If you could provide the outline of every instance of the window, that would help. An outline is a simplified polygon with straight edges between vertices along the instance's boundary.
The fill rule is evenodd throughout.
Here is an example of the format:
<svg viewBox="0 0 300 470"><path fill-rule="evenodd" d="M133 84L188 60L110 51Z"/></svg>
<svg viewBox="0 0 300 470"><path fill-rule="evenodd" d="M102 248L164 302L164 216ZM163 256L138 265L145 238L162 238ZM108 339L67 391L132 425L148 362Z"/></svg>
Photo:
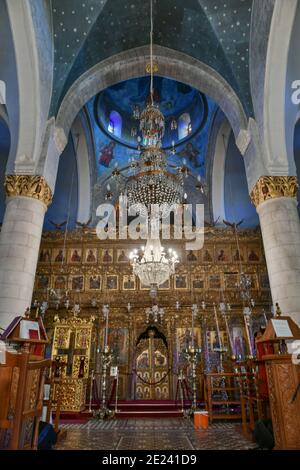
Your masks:
<svg viewBox="0 0 300 470"><path fill-rule="evenodd" d="M179 140L180 140L186 137L191 134L192 130L192 126L191 119L189 113L184 113L179 117L178 124L178 136Z"/></svg>
<svg viewBox="0 0 300 470"><path fill-rule="evenodd" d="M120 114L116 111L111 111L111 112L109 116L108 133L109 132L120 138L122 134L122 118Z"/></svg>

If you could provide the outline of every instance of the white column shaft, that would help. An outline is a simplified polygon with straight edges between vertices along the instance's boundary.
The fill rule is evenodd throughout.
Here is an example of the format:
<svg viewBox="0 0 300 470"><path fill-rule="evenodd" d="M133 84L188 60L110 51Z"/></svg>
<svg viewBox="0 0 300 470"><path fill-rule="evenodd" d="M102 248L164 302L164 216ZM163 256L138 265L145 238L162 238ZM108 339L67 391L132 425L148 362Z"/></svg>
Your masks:
<svg viewBox="0 0 300 470"><path fill-rule="evenodd" d="M7 204L0 237L0 327L6 328L16 315L23 315L27 307L30 307L33 290L40 243L45 211L46 207L43 203L33 198L21 196L16 196L7 198Z"/></svg>
<svg viewBox="0 0 300 470"><path fill-rule="evenodd" d="M262 203L256 208L259 215L266 259L272 297L274 305L278 302L283 314L290 315L300 326L300 224L296 199L288 197L281 197L270 199Z"/></svg>

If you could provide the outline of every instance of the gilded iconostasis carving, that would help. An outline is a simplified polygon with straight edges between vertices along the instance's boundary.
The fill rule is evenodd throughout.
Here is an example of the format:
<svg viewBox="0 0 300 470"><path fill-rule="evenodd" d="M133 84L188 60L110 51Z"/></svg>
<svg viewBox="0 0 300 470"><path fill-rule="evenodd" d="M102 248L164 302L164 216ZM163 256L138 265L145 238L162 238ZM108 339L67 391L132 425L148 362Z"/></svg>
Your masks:
<svg viewBox="0 0 300 470"><path fill-rule="evenodd" d="M230 303L231 311L229 321L234 351L230 351L230 344L224 321L220 314L221 343L227 347L228 352L242 357L248 353L243 320L243 303L238 285L241 272L246 273L251 278L251 295L255 302L253 310L253 327L265 322L263 310L268 311L271 303L269 285L260 232L254 230L240 231L238 249L232 229L210 229L206 232L204 245L201 250L186 251L184 240L164 240L164 246L176 249L180 259L174 276L159 287L157 303L165 310L164 319L155 323L156 328L166 339L166 344L161 343L157 349L145 339L143 351L136 341L150 327L144 310L152 304L149 291L132 273L129 257L130 251L138 245L136 241L109 240L100 242L94 231L80 230L69 232L66 243L62 232L48 232L43 234L35 283L34 302L38 304L46 300L49 306L44 319L49 336L53 339L54 318L65 319L75 317L87 320L94 316L90 349L80 348L78 357L73 358L71 375L74 379L81 365L80 356L84 349L90 357L84 363L83 372L84 378L93 371L100 374L99 353L104 343L104 330L105 324L101 311L103 305L108 303L110 311L108 334L108 343L114 354L113 364L119 365L119 398L136 398L155 395L175 397L178 371L186 366L181 350L191 345L191 305L197 303L199 311L194 327L195 344L206 350L209 357L209 367L213 369L217 365L216 349L218 341L212 303ZM160 372L160 378L156 377L150 366L146 370L149 380L142 375L138 357L143 354L151 354L152 363L158 353L166 357L166 363ZM54 346L64 352L66 337L61 338L57 326ZM199 371L206 366L201 360L198 365ZM205 312L200 306L203 300L206 304ZM75 303L78 307L74 310Z"/></svg>

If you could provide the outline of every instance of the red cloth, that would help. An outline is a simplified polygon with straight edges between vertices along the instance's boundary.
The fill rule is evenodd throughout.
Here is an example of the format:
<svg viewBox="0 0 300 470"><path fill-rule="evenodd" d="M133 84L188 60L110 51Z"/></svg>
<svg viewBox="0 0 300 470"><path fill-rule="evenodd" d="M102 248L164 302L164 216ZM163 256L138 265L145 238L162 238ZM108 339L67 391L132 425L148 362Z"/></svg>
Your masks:
<svg viewBox="0 0 300 470"><path fill-rule="evenodd" d="M258 367L258 387L259 395L263 396L264 397L268 397L268 386L267 381L266 368L264 363L261 363ZM258 360L262 360L263 355L273 354L274 352L273 345L270 343L256 343L256 355Z"/></svg>

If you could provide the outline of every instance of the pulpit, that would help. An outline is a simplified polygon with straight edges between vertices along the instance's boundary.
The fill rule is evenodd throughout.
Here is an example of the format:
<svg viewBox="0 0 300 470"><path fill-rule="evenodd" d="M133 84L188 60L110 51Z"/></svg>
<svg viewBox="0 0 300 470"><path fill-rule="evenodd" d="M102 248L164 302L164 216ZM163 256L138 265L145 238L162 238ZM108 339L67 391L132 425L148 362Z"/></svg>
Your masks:
<svg viewBox="0 0 300 470"><path fill-rule="evenodd" d="M272 319L268 322L265 333L257 343L264 345L273 345L274 354L267 354L262 357L265 364L268 386L271 413L276 449L300 449L300 392L299 388L300 378L300 365L292 362L292 355L287 353L287 348L286 341L300 340L300 329L290 317L281 316L280 318ZM266 346L266 353L270 347Z"/></svg>

